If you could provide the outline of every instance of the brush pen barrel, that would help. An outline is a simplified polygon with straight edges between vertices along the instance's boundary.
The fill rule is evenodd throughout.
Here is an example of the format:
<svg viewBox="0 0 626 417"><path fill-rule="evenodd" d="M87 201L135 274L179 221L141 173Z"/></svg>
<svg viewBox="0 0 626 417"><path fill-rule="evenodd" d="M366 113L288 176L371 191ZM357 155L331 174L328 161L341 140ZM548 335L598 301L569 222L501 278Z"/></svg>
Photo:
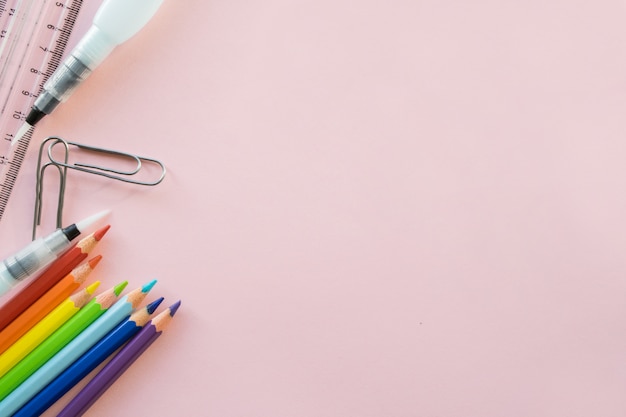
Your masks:
<svg viewBox="0 0 626 417"><path fill-rule="evenodd" d="M66 250L70 247L70 242L80 233L74 224L72 228L59 229L46 237L35 240L16 254L4 260L0 265L0 295L4 294L24 279L34 275L43 268L48 265Z"/></svg>
<svg viewBox="0 0 626 417"><path fill-rule="evenodd" d="M70 248L71 242L81 234L81 232L91 227L110 212L105 210L62 229L58 229L46 237L35 240L13 256L11 256L0 263L0 296L7 292L21 281L38 273L45 267L54 261Z"/></svg>
<svg viewBox="0 0 626 417"><path fill-rule="evenodd" d="M74 91L91 73L116 47L136 34L149 21L159 8L163 0L106 0L98 10L96 14L92 25L85 35L71 52L69 56L57 69L45 84L42 92L37 99L26 119L28 125L33 126L46 115L51 113L60 103L65 102Z"/></svg>

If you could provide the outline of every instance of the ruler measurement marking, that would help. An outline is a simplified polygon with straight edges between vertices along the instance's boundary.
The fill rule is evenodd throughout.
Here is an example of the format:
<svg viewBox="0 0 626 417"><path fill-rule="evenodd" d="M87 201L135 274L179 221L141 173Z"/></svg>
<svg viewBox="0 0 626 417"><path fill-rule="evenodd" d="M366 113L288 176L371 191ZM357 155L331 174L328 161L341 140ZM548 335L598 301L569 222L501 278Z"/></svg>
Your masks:
<svg viewBox="0 0 626 417"><path fill-rule="evenodd" d="M44 13L42 22L35 22L36 26L32 30L39 30L36 34L32 31L34 40L32 46L29 41L24 47L24 54L28 53L28 57L22 63L18 64L20 68L26 63L21 75L11 88L17 87L10 97L8 101L15 101L11 107L12 111L7 112L0 117L0 131L4 140L10 142L13 138L15 133L25 118L26 113L32 104L32 99L40 94L45 83L60 64L79 12L82 6L82 0L62 0L54 3L50 2L49 7ZM5 212L6 208L28 148L32 136L31 129L22 138L19 142L9 149L9 155L3 155L0 149L0 220ZM6 9L6 0L0 0L0 18ZM30 64L29 60L33 60L43 57L34 64ZM9 13L9 18L15 14L16 10L12 9ZM0 34L4 34L6 27L0 29ZM15 122L20 124L15 128Z"/></svg>

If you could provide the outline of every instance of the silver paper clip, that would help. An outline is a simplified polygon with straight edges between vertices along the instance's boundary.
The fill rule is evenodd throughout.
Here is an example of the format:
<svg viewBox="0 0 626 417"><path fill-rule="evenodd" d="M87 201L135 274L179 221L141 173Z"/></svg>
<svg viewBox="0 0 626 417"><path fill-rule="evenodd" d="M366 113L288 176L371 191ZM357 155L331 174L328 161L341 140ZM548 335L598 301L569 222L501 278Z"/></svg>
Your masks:
<svg viewBox="0 0 626 417"><path fill-rule="evenodd" d="M67 170L71 169L128 183L146 186L154 186L162 182L166 173L166 169L163 163L155 159L118 151L71 142L58 137L51 136L43 141L39 150L36 174L36 190L33 229L33 239L35 239L36 227L40 224L42 211L44 172L49 167L55 167L59 174L59 193L56 218L56 227L60 228L63 223L62 219L67 178ZM132 165L130 169L123 169L79 162L70 162L70 147L74 147L80 151L128 160ZM133 179L135 175L139 174L143 167L144 162L155 164L160 168L160 174L158 178L152 181L144 181ZM62 145L63 160L56 159L53 155L53 150L58 145ZM47 144L47 155L49 162L42 164L42 158Z"/></svg>

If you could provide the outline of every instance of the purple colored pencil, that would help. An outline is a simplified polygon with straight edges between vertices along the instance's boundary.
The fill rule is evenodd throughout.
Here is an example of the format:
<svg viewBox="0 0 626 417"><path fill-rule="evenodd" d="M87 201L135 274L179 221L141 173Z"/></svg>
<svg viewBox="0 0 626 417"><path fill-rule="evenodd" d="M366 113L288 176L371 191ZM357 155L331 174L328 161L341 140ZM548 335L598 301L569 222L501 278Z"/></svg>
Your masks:
<svg viewBox="0 0 626 417"><path fill-rule="evenodd" d="M57 417L81 416L125 371L162 333L165 328L169 323L182 302L178 301L154 318L127 343L111 360L71 401L58 415Z"/></svg>

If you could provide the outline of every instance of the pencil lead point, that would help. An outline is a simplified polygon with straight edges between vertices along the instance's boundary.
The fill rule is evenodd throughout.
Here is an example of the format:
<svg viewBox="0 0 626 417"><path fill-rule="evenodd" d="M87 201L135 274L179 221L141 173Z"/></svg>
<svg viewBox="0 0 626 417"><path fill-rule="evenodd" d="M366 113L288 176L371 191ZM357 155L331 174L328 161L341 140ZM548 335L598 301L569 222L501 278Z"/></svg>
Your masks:
<svg viewBox="0 0 626 417"><path fill-rule="evenodd" d="M96 267L101 260L102 259L102 255L98 255L96 256L87 262L92 269Z"/></svg>
<svg viewBox="0 0 626 417"><path fill-rule="evenodd" d="M99 286L101 282L99 281L97 281L86 287L87 294L93 294L95 291Z"/></svg>
<svg viewBox="0 0 626 417"><path fill-rule="evenodd" d="M141 291L144 293L146 293L150 291L154 286L157 282L156 278L143 286Z"/></svg>
<svg viewBox="0 0 626 417"><path fill-rule="evenodd" d="M11 146L20 141L22 138L28 131L28 130L33 126L26 122L22 124L22 125L14 137L11 142Z"/></svg>
<svg viewBox="0 0 626 417"><path fill-rule="evenodd" d="M94 232L94 237L96 241L100 241L110 228L110 225L107 225L103 227Z"/></svg>
<svg viewBox="0 0 626 417"><path fill-rule="evenodd" d="M164 297L160 297L160 298L147 305L146 308L147 312L150 314L154 313L154 312L162 302L164 299Z"/></svg>
<svg viewBox="0 0 626 417"><path fill-rule="evenodd" d="M180 306L181 305L181 301L180 300L170 306L169 308L170 310L170 316L172 316L173 317Z"/></svg>
<svg viewBox="0 0 626 417"><path fill-rule="evenodd" d="M119 296L124 289L128 284L128 281L123 281L123 282L114 287L114 292L116 296Z"/></svg>

